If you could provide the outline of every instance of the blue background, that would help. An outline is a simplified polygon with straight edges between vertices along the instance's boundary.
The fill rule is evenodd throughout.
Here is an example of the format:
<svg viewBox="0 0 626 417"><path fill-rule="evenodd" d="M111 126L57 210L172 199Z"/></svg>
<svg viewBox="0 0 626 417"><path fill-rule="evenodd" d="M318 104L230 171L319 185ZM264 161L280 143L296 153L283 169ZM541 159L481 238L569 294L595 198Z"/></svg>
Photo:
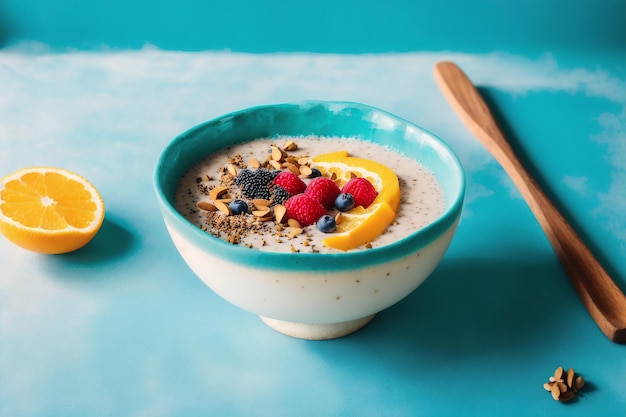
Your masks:
<svg viewBox="0 0 626 417"><path fill-rule="evenodd" d="M626 288L626 3L622 1L432 1L256 2L0 0L0 177L26 165L57 165L82 173L100 189L108 208L104 227L86 248L60 257L30 254L0 239L0 416L96 415L439 416L617 416L626 414L626 346L611 343L596 327L573 290L536 221L500 167L465 130L435 87L430 68L440 59L456 60L478 85L522 159L587 242L622 289ZM251 105L309 99L354 100L382 108L421 125L444 139L456 150L468 173L467 201L457 235L442 263L421 287L356 334L327 342L307 342L276 334L257 318L222 301L188 270L169 241L152 192L151 176L159 152L175 135L200 122ZM558 366L573 367L589 381L586 389L572 404L557 404L541 386Z"/></svg>

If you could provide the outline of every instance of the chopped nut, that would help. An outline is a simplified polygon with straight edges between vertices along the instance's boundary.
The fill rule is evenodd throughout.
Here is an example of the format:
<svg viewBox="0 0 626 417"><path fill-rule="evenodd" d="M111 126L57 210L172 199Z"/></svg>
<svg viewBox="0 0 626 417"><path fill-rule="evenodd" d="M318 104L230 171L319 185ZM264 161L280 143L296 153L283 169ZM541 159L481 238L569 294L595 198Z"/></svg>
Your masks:
<svg viewBox="0 0 626 417"><path fill-rule="evenodd" d="M295 228L302 228L301 224L296 220L294 219L289 219L287 223L290 227Z"/></svg>
<svg viewBox="0 0 626 417"><path fill-rule="evenodd" d="M215 187L210 191L209 196L213 201L217 200L221 196L228 191L228 187L222 186L217 186L219 187Z"/></svg>
<svg viewBox="0 0 626 417"><path fill-rule="evenodd" d="M249 161L249 165L253 168L257 169L258 168L261 166L260 162L255 158L251 158Z"/></svg>
<svg viewBox="0 0 626 417"><path fill-rule="evenodd" d="M301 165L303 166L300 166L299 171L300 175L304 177L308 177L311 175L312 171L312 170L309 166L305 165Z"/></svg>
<svg viewBox="0 0 626 417"><path fill-rule="evenodd" d="M207 211L216 211L217 209L214 205L206 201L200 201L196 204L199 209Z"/></svg>
<svg viewBox="0 0 626 417"><path fill-rule="evenodd" d="M566 372L563 367L557 367L553 375L549 377L549 382L543 383L543 388L551 393L553 399L563 402L571 400L582 386L584 385L584 380L582 376L576 376L573 368L569 368Z"/></svg>
<svg viewBox="0 0 626 417"><path fill-rule="evenodd" d="M283 149L286 151L294 151L297 149L297 145L293 140L289 140L284 146Z"/></svg>
<svg viewBox="0 0 626 417"><path fill-rule="evenodd" d="M229 215L231 215L231 211L229 206L225 203L219 200L215 202L215 205L219 211L228 216Z"/></svg>
<svg viewBox="0 0 626 417"><path fill-rule="evenodd" d="M286 213L286 208L282 205L281 204L277 204L274 208L274 212L277 224L278 223L282 223L284 217Z"/></svg>

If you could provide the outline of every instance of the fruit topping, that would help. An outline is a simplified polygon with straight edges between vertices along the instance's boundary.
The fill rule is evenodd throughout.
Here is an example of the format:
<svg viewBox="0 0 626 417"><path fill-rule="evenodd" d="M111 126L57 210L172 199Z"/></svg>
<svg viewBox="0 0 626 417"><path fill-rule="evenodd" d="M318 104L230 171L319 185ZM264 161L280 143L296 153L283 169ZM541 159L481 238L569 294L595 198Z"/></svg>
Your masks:
<svg viewBox="0 0 626 417"><path fill-rule="evenodd" d="M299 194L290 197L284 204L288 218L294 219L299 222L303 226L308 226L317 222L319 218L327 214L326 209L317 201L308 195L306 194Z"/></svg>
<svg viewBox="0 0 626 417"><path fill-rule="evenodd" d="M361 158L349 156L347 151L340 151L317 156L312 159L312 166L320 170L324 176L336 178L339 184L347 184L356 172L358 177L364 178L373 185L378 194L368 207L356 206L347 212L342 213L342 220L337 226L337 231L322 241L325 246L345 251L364 245L375 240L392 223L400 201L399 181L394 171L388 167L377 162Z"/></svg>
<svg viewBox="0 0 626 417"><path fill-rule="evenodd" d="M282 171L274 178L273 183L281 187L292 195L303 193L307 187L305 183L296 175L290 171Z"/></svg>
<svg viewBox="0 0 626 417"><path fill-rule="evenodd" d="M307 176L310 178L316 178L322 176L322 174L320 170L316 168L311 168L311 173Z"/></svg>
<svg viewBox="0 0 626 417"><path fill-rule="evenodd" d="M364 178L357 178L352 179L345 184L341 191L343 193L350 193L354 198L354 206L361 206L365 208L369 207L377 197L378 193L370 181Z"/></svg>
<svg viewBox="0 0 626 417"><path fill-rule="evenodd" d="M331 233L335 231L337 226L335 219L332 216L328 215L322 215L317 221L317 227L321 232L326 233Z"/></svg>
<svg viewBox="0 0 626 417"><path fill-rule="evenodd" d="M250 170L248 169L243 169L238 174L235 181L236 184L241 187L241 190L244 196L250 198L271 199L271 194L269 186L273 180L279 173L278 171L263 169Z"/></svg>
<svg viewBox="0 0 626 417"><path fill-rule="evenodd" d="M240 199L235 199L229 203L229 207L232 214L234 215L238 215L244 213L248 213L249 209L248 204L244 201Z"/></svg>
<svg viewBox="0 0 626 417"><path fill-rule="evenodd" d="M342 193L337 196L334 204L337 209L341 212L346 212L352 209L355 205L355 201L353 195L349 193Z"/></svg>
<svg viewBox="0 0 626 417"><path fill-rule="evenodd" d="M319 177L312 180L308 185L304 193L317 201L328 210L332 209L334 207L336 198L341 192L338 186L331 179L324 177Z"/></svg>
<svg viewBox="0 0 626 417"><path fill-rule="evenodd" d="M275 186L271 188L271 193L272 197L269 201L273 204L283 204L287 199L291 197L291 194L286 190L279 186L275 185Z"/></svg>

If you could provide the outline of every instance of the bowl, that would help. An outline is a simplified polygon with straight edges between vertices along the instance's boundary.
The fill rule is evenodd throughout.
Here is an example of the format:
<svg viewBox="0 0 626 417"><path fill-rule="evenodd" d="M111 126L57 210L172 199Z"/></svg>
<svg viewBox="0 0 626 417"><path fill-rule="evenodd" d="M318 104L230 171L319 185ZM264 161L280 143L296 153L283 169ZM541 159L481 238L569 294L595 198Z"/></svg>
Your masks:
<svg viewBox="0 0 626 417"><path fill-rule="evenodd" d="M452 150L444 142L422 128L389 113L366 105L346 102L308 101L304 102L258 106L231 113L203 123L177 136L160 154L154 173L154 187L165 225L178 252L194 273L217 294L234 305L257 315L274 330L298 338L320 340L345 336L365 326L376 314L403 299L418 287L432 272L443 257L453 238L461 215L465 184L463 168ZM175 208L174 195L179 180L186 171L202 158L228 146L260 138L282 136L304 136L308 135L350 137L383 145L417 160L435 175L441 184L445 195L445 208L443 214L430 224L393 243L366 250L331 253L284 253L268 252L228 243L205 232L182 216Z"/></svg>

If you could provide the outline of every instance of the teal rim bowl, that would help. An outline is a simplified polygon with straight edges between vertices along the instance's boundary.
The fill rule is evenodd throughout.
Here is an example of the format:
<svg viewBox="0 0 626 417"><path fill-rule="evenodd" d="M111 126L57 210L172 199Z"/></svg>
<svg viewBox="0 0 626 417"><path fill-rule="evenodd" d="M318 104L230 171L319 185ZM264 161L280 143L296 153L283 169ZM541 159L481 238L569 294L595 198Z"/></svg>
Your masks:
<svg viewBox="0 0 626 417"><path fill-rule="evenodd" d="M302 102L258 106L227 114L200 124L177 136L160 154L154 173L154 187L165 222L193 244L223 259L254 268L305 271L339 271L385 263L414 253L437 239L457 223L461 213L465 189L464 171L457 157L450 147L437 137L420 127L382 110L358 103L325 101L306 101ZM203 231L183 217L175 208L174 196L178 183L185 172L203 158L228 146L261 138L281 136L304 136L308 135L350 137L379 144L417 160L433 173L441 183L445 196L445 212L434 222L391 244L370 249L337 253L278 253L258 250L230 244Z"/></svg>

